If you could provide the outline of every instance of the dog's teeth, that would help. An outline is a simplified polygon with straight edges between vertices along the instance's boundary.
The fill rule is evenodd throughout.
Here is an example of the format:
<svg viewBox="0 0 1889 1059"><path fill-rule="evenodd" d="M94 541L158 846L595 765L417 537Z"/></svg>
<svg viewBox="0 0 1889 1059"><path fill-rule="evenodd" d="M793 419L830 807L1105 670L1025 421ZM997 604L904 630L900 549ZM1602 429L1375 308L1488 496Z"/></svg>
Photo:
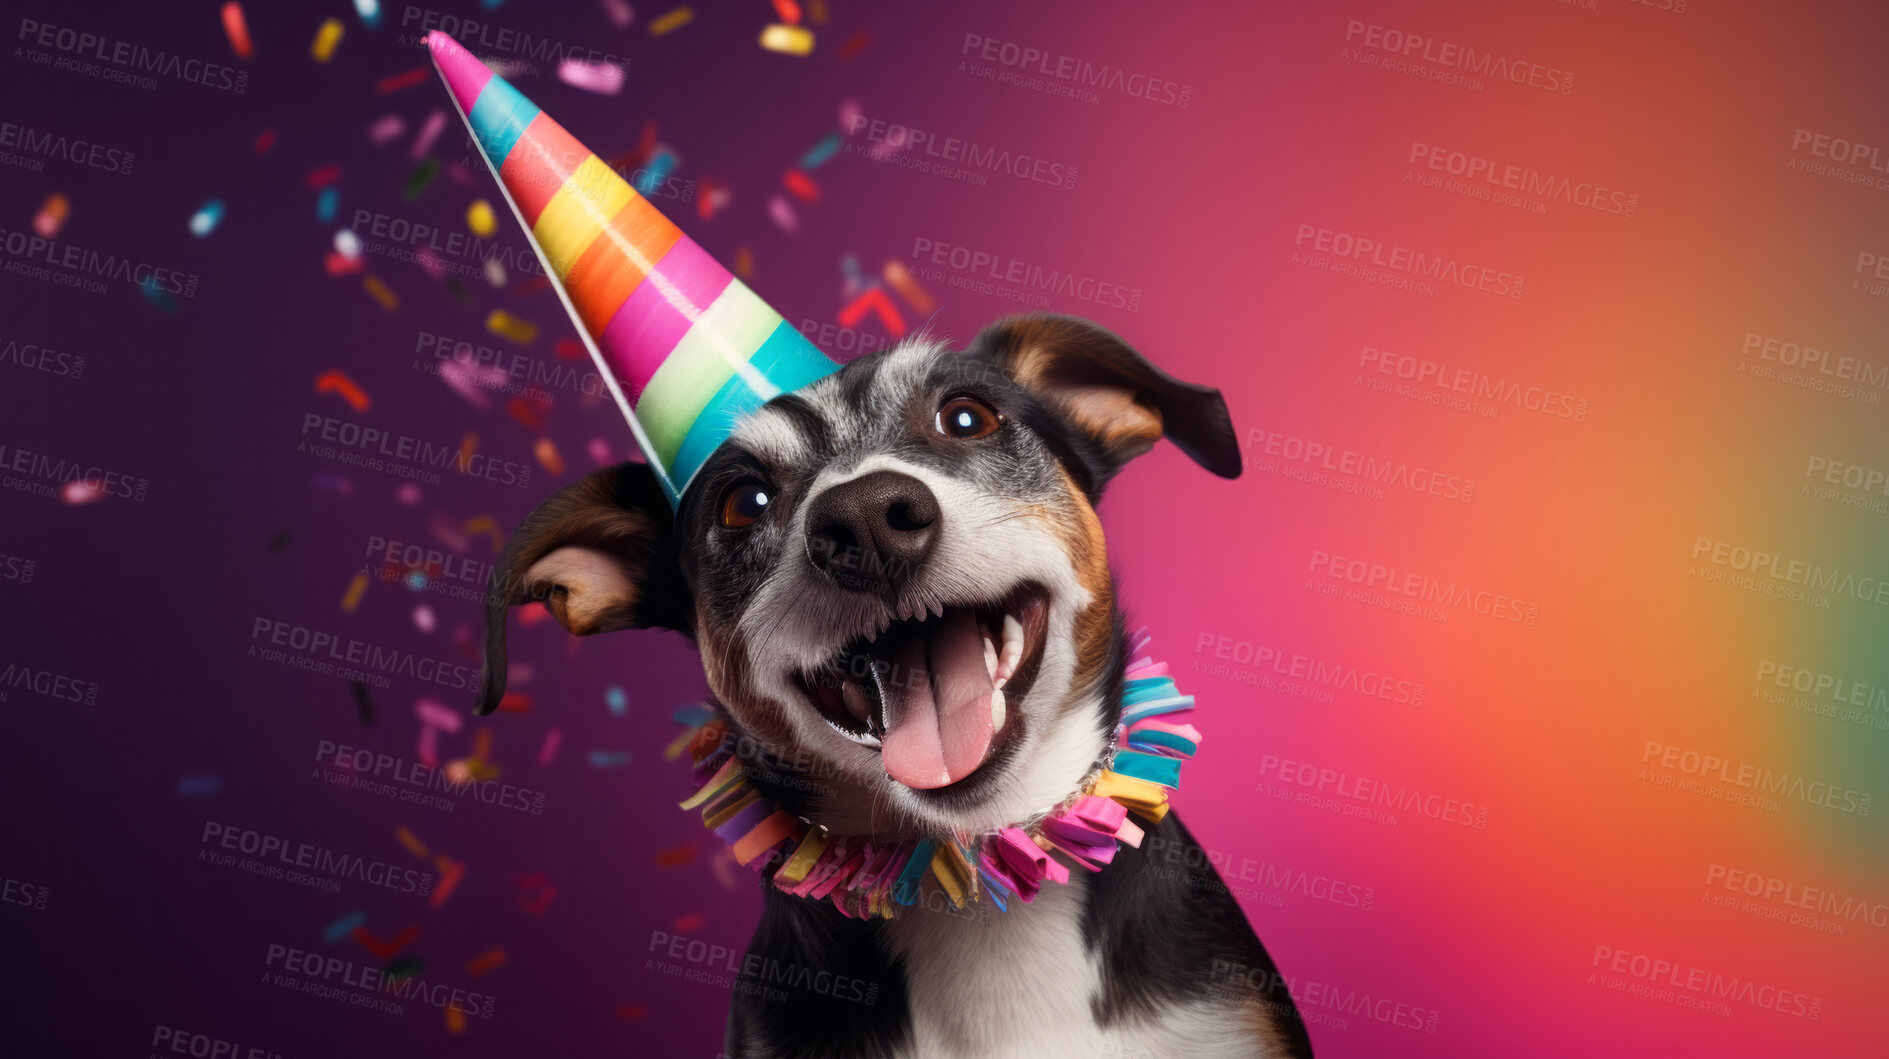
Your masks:
<svg viewBox="0 0 1889 1059"><path fill-rule="evenodd" d="M1003 641L996 674L1001 680L1006 680L1013 675L1020 661L1024 646L1023 628L1015 616L1005 613L1002 631Z"/></svg>
<svg viewBox="0 0 1889 1059"><path fill-rule="evenodd" d="M981 636L985 663L987 667L988 676L995 682L998 666L998 655L997 648L988 634Z"/></svg>
<svg viewBox="0 0 1889 1059"><path fill-rule="evenodd" d="M944 617L945 605L940 601L934 600L931 605L932 615L939 618Z"/></svg>
<svg viewBox="0 0 1889 1059"><path fill-rule="evenodd" d="M1007 711L1007 707L1005 694L1000 688L993 692L991 699L991 707L993 732L1001 731L1005 723Z"/></svg>

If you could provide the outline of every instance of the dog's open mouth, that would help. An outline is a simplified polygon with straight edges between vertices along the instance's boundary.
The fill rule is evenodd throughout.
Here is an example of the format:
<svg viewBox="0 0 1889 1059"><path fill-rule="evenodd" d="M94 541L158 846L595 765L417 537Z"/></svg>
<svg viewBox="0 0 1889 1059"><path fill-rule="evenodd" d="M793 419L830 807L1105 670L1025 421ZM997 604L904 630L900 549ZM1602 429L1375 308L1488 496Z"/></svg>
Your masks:
<svg viewBox="0 0 1889 1059"><path fill-rule="evenodd" d="M796 675L801 688L833 727L859 743L879 747L888 776L911 788L934 789L957 783L973 773L1009 741L1021 724L1020 706L1039 665L1047 620L1047 594L1038 586L1026 584L993 603L945 605L941 612L895 621L874 635L860 637L842 647L823 669Z"/></svg>

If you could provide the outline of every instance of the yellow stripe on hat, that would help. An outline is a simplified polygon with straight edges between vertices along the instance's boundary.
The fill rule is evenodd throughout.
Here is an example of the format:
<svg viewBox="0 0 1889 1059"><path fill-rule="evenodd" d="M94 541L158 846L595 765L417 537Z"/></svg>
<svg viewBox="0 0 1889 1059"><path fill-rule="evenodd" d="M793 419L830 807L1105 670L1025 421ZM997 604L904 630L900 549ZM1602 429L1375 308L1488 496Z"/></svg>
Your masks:
<svg viewBox="0 0 1889 1059"><path fill-rule="evenodd" d="M781 317L738 280L731 282L685 334L651 378L636 405L635 413L663 466L672 466L689 430L715 394L735 373L753 374L748 362L780 323ZM763 392L763 400L773 397L774 392ZM764 378L757 381L772 390Z"/></svg>
<svg viewBox="0 0 1889 1059"><path fill-rule="evenodd" d="M561 279L566 277L578 260L611 220L637 193L593 154L584 159L546 205L533 227L533 234Z"/></svg>

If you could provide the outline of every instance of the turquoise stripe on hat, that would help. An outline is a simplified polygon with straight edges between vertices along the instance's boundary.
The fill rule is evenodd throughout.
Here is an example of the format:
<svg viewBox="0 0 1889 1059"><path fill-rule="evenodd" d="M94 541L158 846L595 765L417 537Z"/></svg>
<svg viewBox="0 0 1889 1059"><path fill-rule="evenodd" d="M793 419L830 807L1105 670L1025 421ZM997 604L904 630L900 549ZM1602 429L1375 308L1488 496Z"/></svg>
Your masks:
<svg viewBox="0 0 1889 1059"><path fill-rule="evenodd" d="M1118 750L1110 766L1117 773L1152 782L1171 789L1178 789L1181 759L1127 750Z"/></svg>
<svg viewBox="0 0 1889 1059"><path fill-rule="evenodd" d="M766 402L738 374L729 378L710 399L687 432L669 471L678 489L683 491L701 465L733 431L740 420ZM784 393L793 392L838 370L839 366L783 319L749 360L749 365Z"/></svg>
<svg viewBox="0 0 1889 1059"><path fill-rule="evenodd" d="M540 113L540 108L521 94L501 77L493 76L481 91L468 117L469 123L495 170L503 165L526 126Z"/></svg>

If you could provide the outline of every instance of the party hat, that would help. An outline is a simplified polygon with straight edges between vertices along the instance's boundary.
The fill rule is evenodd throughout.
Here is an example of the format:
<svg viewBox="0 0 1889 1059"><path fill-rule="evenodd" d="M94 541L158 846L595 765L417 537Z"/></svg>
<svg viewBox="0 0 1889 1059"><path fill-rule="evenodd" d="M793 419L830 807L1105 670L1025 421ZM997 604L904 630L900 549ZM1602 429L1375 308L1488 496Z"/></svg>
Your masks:
<svg viewBox="0 0 1889 1059"><path fill-rule="evenodd" d="M581 143L459 43L437 30L425 38L434 63L488 168L497 176L502 191L673 505L701 465L746 414L780 393L796 390L839 368Z"/></svg>

